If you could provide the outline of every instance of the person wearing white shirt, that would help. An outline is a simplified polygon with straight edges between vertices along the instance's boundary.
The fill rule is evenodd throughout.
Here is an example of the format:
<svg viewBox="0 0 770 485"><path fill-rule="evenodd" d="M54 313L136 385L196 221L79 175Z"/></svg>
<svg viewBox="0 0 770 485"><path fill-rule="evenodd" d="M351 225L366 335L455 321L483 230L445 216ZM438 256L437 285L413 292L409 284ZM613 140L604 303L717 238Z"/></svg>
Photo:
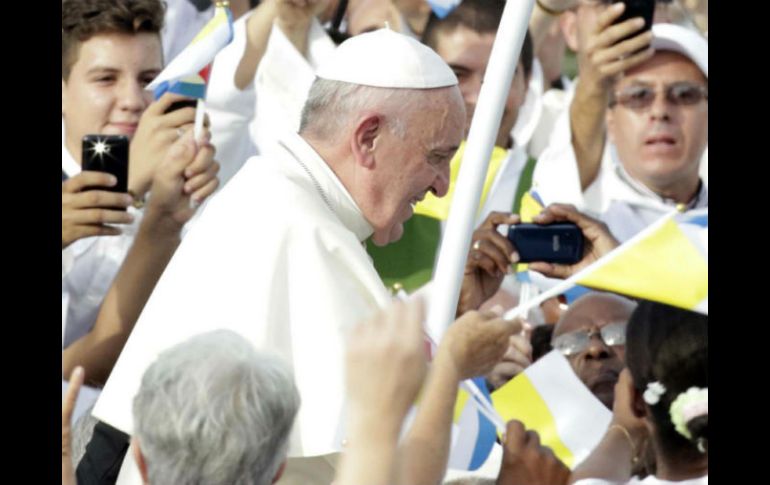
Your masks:
<svg viewBox="0 0 770 485"><path fill-rule="evenodd" d="M192 126L195 110L180 110L164 115L169 105L181 97L167 96L151 105L151 94L143 89L162 69L160 33L164 10L159 0L67 0L62 3L62 349L66 348L90 331L94 324L102 301L131 245L142 218L142 211L129 206L133 200L142 200L149 190L156 169L184 126ZM131 139L128 185L129 194L110 193L104 190L85 190L114 185L114 178L106 174L81 171L81 140L85 134L125 135ZM208 174L186 173L185 191L192 189L201 179L212 176L218 170L211 150L204 166ZM81 396L93 395L85 391Z"/></svg>
<svg viewBox="0 0 770 485"><path fill-rule="evenodd" d="M82 181L90 176L81 174L81 140L85 134L118 134L133 137L137 131L141 115L152 99L143 89L162 68L162 62L159 32L162 22L162 9L158 1L126 3L122 16L110 17L110 12L121 8L108 2L73 0L62 3L62 107L63 129L62 164L62 237L62 300L67 302L65 323L69 330L63 330L63 347L86 332L94 322L99 305L131 242L140 215L132 210L122 215L110 210L98 211L115 202L115 195L98 191L85 195L81 192L88 184ZM132 164L128 187L139 198L147 191L152 175L151 165L154 158L146 163ZM133 223L122 231L87 217L101 217L105 223ZM132 200L126 195L121 195L122 202L114 206L126 208ZM122 31L113 24L122 22L132 26ZM109 235L118 237L87 237L97 235Z"/></svg>
<svg viewBox="0 0 770 485"><path fill-rule="evenodd" d="M101 300L128 248L141 218L141 212L130 208L126 214L116 210L102 210L112 206L124 208L131 203L131 197L107 193L101 190L85 191L92 183L107 180L95 174L81 174L81 139L87 134L126 135L131 140L129 158L128 191L137 206L141 205L150 188L154 173L173 142L193 126L195 108L184 108L166 113L171 104L184 98L168 93L153 103L151 93L143 88L162 70L160 35L163 11L159 0L67 0L62 5L62 114L63 126L62 161L62 265L62 298L68 300L66 324L73 329L64 332L63 345L66 346L92 326ZM206 170L216 173L218 166L210 152ZM186 190L190 190L198 174L189 173ZM131 224L122 228L110 227L104 223Z"/></svg>

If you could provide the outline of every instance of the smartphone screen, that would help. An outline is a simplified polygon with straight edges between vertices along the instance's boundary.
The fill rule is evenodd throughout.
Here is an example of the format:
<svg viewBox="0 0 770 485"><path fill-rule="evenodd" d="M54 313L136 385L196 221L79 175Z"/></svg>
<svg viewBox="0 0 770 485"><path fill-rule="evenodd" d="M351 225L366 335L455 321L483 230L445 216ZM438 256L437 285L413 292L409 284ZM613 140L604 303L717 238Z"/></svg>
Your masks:
<svg viewBox="0 0 770 485"><path fill-rule="evenodd" d="M85 135L82 140L82 166L83 170L106 172L114 175L117 179L117 184L112 187L88 187L87 189L97 189L124 193L128 191L128 173L129 139L124 135Z"/></svg>
<svg viewBox="0 0 770 485"><path fill-rule="evenodd" d="M512 225L509 230L508 237L516 250L522 263L535 262L544 262L564 264L572 264L581 260L583 255L583 233L577 225L570 223L557 223L548 225L528 224Z"/></svg>

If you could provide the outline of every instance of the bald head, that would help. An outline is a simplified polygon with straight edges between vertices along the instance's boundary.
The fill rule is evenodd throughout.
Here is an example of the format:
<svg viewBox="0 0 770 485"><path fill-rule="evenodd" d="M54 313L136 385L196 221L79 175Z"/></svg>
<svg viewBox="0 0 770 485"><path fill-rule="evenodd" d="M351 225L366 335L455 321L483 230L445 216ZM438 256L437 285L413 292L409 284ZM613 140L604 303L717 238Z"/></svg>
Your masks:
<svg viewBox="0 0 770 485"><path fill-rule="evenodd" d="M607 324L620 321L627 322L631 314L636 307L636 303L629 299L615 294L592 292L578 299L566 310L557 323L554 332L554 337L559 335L577 330L588 329L594 326L602 327Z"/></svg>

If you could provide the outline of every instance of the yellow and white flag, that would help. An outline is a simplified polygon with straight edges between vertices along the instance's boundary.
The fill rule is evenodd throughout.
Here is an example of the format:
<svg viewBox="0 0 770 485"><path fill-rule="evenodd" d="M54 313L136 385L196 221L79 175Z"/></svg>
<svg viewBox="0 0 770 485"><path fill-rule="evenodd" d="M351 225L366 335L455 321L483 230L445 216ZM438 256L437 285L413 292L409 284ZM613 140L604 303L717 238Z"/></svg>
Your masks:
<svg viewBox="0 0 770 485"><path fill-rule="evenodd" d="M526 428L537 432L543 445L551 448L557 457L569 467L573 468L582 461L599 442L610 423L613 414L590 391L577 377L566 358L556 349L541 358L491 395L494 408L506 422L512 419L522 421Z"/></svg>

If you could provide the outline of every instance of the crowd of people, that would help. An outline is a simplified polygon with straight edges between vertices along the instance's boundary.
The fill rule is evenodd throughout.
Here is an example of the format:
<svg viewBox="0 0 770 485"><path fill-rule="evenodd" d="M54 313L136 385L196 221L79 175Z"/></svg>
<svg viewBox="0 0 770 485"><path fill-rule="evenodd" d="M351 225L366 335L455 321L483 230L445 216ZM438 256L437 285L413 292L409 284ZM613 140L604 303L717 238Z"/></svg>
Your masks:
<svg viewBox="0 0 770 485"><path fill-rule="evenodd" d="M684 213L708 209L708 17L706 0L654 0L651 26L638 17L622 19L628 2L605 0L535 0L503 107L474 223L453 322L436 343L425 325L429 309L439 299L432 282L470 131L506 5L515 0L464 0L443 16L427 0L62 0L62 484L401 484L480 483L548 485L629 483L698 485L708 483L708 315L662 303L604 291L570 292L547 300L520 318L504 318L502 314L605 256L674 209ZM558 353L612 420L586 458L570 467L525 422L509 420L485 466L456 478L449 475L457 400L469 379L482 378L486 392L501 388L551 353ZM196 108L170 91L157 98L147 87L223 6L232 11L233 40L216 55L208 75L203 129L196 129ZM506 230L529 220L535 224L572 223L582 232L585 247L578 263L532 262L526 269ZM87 135L122 135L130 139L127 189L116 192L116 176L83 168L82 139Z"/></svg>

